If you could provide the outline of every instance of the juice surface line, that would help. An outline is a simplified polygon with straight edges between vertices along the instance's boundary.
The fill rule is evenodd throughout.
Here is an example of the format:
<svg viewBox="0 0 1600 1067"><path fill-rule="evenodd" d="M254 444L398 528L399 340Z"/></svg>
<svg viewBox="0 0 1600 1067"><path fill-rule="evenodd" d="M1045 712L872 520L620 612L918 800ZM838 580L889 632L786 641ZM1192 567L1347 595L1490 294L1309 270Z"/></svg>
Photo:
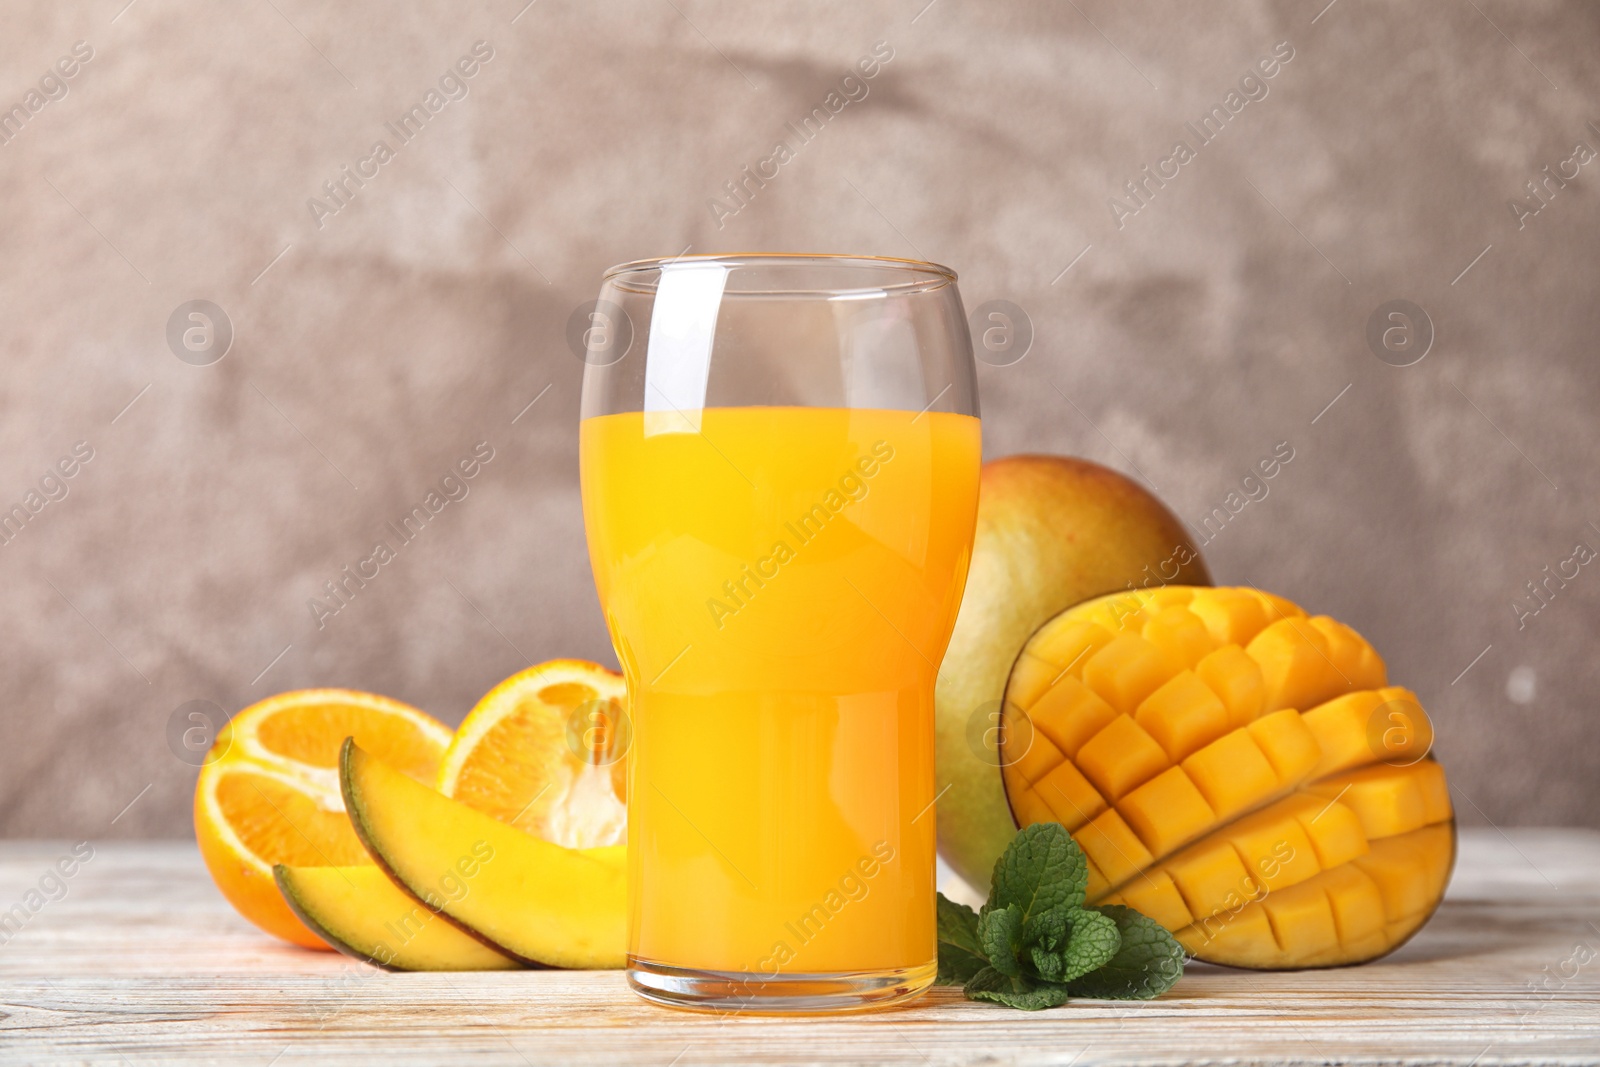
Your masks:
<svg viewBox="0 0 1600 1067"><path fill-rule="evenodd" d="M581 425L581 477L591 559L603 609L629 685L633 724L628 774L631 956L672 966L773 976L884 970L928 965L935 956L933 693L937 671L957 611L970 555L981 453L979 420L961 414L868 409L744 407L600 415Z"/></svg>

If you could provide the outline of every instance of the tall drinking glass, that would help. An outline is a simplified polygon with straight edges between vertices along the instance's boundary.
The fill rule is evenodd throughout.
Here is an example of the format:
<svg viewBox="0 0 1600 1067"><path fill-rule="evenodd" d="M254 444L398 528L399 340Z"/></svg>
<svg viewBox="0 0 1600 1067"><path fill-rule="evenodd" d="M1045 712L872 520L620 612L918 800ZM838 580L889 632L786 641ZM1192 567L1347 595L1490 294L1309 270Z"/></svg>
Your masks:
<svg viewBox="0 0 1600 1067"><path fill-rule="evenodd" d="M632 743L628 755L629 983L647 999L679 1007L776 1012L863 1009L921 994L936 977L934 685L964 589L974 530L981 448L973 354L953 271L937 265L892 259L810 255L735 255L635 262L608 271L588 330L581 430L581 482L589 552L602 607L630 692Z"/></svg>

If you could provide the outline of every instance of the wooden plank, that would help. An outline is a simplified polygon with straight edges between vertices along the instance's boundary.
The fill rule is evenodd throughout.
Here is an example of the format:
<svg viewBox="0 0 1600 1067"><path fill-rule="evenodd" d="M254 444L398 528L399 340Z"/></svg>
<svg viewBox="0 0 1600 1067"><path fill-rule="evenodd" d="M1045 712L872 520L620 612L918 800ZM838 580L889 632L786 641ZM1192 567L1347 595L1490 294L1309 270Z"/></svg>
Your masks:
<svg viewBox="0 0 1600 1067"><path fill-rule="evenodd" d="M21 902L27 919L0 949L0 1062L297 1064L358 1057L387 1063L564 1064L830 1063L912 1064L1287 1063L1600 1063L1600 835L1592 831L1467 831L1461 861L1445 907L1420 936L1388 960L1361 968L1261 975L1195 965L1172 994L1150 1003L1077 1002L1032 1015L967 1002L945 989L904 1010L855 1017L792 1019L702 1016L650 1007L628 993L619 973L386 974L335 955L282 946L239 920L215 892L191 844L107 843L65 883L64 896L43 877L68 844L0 843L0 910ZM43 906L28 910L30 888Z"/></svg>

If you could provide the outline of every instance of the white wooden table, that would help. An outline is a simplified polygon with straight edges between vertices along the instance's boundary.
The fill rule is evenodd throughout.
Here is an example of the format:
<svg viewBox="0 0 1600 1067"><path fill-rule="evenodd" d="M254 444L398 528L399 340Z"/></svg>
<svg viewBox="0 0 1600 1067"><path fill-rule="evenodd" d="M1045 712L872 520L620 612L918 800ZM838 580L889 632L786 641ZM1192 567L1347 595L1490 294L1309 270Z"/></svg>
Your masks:
<svg viewBox="0 0 1600 1067"><path fill-rule="evenodd" d="M965 1002L955 991L939 990L907 1010L833 1019L716 1018L653 1008L633 998L618 973L529 972L473 975L386 974L339 956L280 945L237 918L213 888L192 845L173 843L100 844L58 900L47 901L0 948L0 1063L302 1063L362 1060L401 1063L690 1065L700 1063L1313 1063L1600 1063L1600 833L1588 831L1468 831L1448 901L1429 926L1400 952L1379 964L1329 971L1262 975L1194 965L1174 991L1152 1003L1079 1002L1032 1015ZM0 842L0 911L20 902L69 846L60 843Z"/></svg>

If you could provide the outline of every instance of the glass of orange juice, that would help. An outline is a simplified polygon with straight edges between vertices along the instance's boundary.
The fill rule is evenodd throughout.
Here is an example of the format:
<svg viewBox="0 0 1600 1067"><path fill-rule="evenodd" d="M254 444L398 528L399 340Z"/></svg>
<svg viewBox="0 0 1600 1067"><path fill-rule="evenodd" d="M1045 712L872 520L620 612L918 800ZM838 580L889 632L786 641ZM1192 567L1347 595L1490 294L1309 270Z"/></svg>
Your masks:
<svg viewBox="0 0 1600 1067"><path fill-rule="evenodd" d="M628 754L629 984L647 1000L716 1011L823 1012L877 1007L919 996L936 977L934 685L963 591L974 532L981 450L973 351L953 271L934 264L893 259L812 255L728 255L633 262L609 270L588 325L580 448L587 543L601 604L629 688L632 743Z"/></svg>

